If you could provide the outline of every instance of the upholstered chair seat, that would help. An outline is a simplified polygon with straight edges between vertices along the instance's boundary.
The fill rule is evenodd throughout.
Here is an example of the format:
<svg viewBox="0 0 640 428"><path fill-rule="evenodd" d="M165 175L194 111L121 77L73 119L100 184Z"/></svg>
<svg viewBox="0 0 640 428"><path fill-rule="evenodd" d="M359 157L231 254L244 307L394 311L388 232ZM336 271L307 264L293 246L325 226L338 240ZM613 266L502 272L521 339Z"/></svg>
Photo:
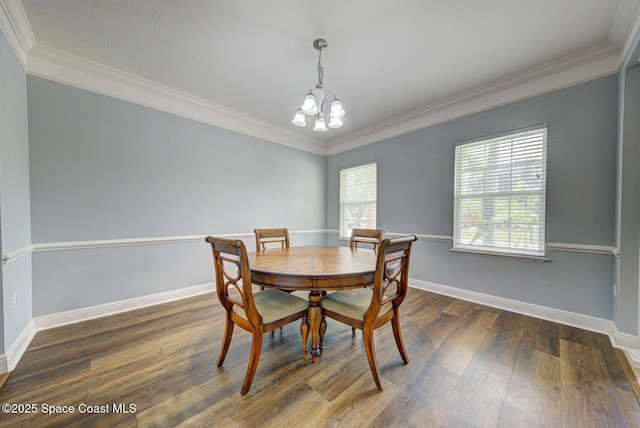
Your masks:
<svg viewBox="0 0 640 428"><path fill-rule="evenodd" d="M364 317L371 303L373 292L367 288L361 288L363 289L347 290L334 292L327 295L322 301L322 306L325 310L342 314L353 319L364 321ZM380 315L382 315L394 309L391 302L386 302L380 309Z"/></svg>
<svg viewBox="0 0 640 428"><path fill-rule="evenodd" d="M412 236L391 240L383 239L378 248L375 276L372 288L363 288L337 291L326 296L320 302L324 316L361 330L367 358L373 378L379 390L383 389L379 373L374 343L374 331L387 323L391 324L396 344L401 357L406 364L410 361L403 341L400 323L400 307L407 295L408 287L408 273L410 256L412 244L417 238Z"/></svg>
<svg viewBox="0 0 640 428"><path fill-rule="evenodd" d="M204 240L211 244L216 277L216 292L219 300L225 310L226 318L222 345L218 356L217 367L222 366L229 349L234 329L236 325L252 334L252 342L248 365L240 395L245 395L249 390L254 378L259 361L264 334L273 331L297 320L301 320L300 331L302 336L303 354L306 354L309 325L307 313L309 303L306 299L275 289L270 289L254 292L253 288L260 288L252 284L250 268L244 243L239 240L233 240L208 236Z"/></svg>
<svg viewBox="0 0 640 428"><path fill-rule="evenodd" d="M309 304L308 300L299 297L289 293L275 289L267 289L254 294L253 299L257 311L262 317L262 323L267 324L286 317L293 313L307 310ZM233 305L233 311L240 316L246 319L245 311L241 306Z"/></svg>

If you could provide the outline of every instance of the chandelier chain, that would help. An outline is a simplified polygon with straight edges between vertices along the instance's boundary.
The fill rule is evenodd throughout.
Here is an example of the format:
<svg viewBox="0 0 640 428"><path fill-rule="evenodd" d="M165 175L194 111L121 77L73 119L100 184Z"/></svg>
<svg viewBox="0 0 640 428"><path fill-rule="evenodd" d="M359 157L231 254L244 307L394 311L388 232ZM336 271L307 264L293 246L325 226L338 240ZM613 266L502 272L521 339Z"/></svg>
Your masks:
<svg viewBox="0 0 640 428"><path fill-rule="evenodd" d="M323 78L324 70L321 64L321 62L322 48L318 49L319 52L318 65L317 72L318 70L318 82L316 86L316 88L320 88L319 89L323 88Z"/></svg>
<svg viewBox="0 0 640 428"><path fill-rule="evenodd" d="M291 122L296 126L301 127L306 127L306 116L312 116L315 120L315 124L313 130L318 132L327 131L327 127L335 129L343 126L342 118L345 116L345 111L339 99L333 94L325 95L323 85L324 70L322 66L322 50L328 46L326 39L317 39L313 42L313 46L318 52L318 60L317 65L318 81L315 88L308 92L301 107L296 112ZM328 116L329 121L327 125L324 115Z"/></svg>

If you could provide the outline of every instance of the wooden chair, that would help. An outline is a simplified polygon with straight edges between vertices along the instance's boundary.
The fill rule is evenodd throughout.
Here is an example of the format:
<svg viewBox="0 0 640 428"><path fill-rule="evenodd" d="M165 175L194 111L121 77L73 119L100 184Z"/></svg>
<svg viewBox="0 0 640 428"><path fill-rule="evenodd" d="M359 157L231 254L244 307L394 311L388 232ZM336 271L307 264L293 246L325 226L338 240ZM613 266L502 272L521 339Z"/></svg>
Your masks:
<svg viewBox="0 0 640 428"><path fill-rule="evenodd" d="M254 229L254 231L256 242L256 251L261 251L265 249L267 244L276 243L280 243L283 248L290 248L289 234L287 228L279 228L277 229Z"/></svg>
<svg viewBox="0 0 640 428"><path fill-rule="evenodd" d="M218 367L222 366L231 342L234 326L238 325L252 334L252 345L247 370L240 394L245 396L251 385L259 362L264 334L272 331L299 319L303 320L300 328L303 345L303 351L306 355L309 326L307 318L307 310L309 303L306 299L275 289L269 289L253 294L250 269L246 249L242 241L225 239L208 236L204 240L211 244L215 268L217 297L226 311L226 322L222 345L217 362Z"/></svg>
<svg viewBox="0 0 640 428"><path fill-rule="evenodd" d="M383 389L380 380L374 344L374 330L384 325L390 321L397 347L404 362L408 364L409 358L404 345L400 325L400 306L407 294L409 261L412 244L417 238L412 236L391 240L385 238L380 245L378 253L373 289L364 288L351 290L344 290L331 293L320 301L324 315L355 328L362 330L366 354L372 375L379 390ZM322 337L319 343L323 343Z"/></svg>
<svg viewBox="0 0 640 428"><path fill-rule="evenodd" d="M353 228L350 239L350 248L353 250L357 249L358 243L371 244L373 245L373 250L376 250L383 238L384 230L380 229L363 229Z"/></svg>
<svg viewBox="0 0 640 428"><path fill-rule="evenodd" d="M265 250L268 244L276 243L280 243L282 248L290 248L289 234L287 228L273 228L271 229L254 229L255 238L256 242L256 251L261 251ZM274 335L274 331L271 331L271 337L275 336ZM263 287L260 289L264 289Z"/></svg>
<svg viewBox="0 0 640 428"><path fill-rule="evenodd" d="M367 244L371 244L374 251L377 249L383 238L384 230L380 229L365 229L353 228L350 239L350 247L353 251L357 249L358 243ZM356 329L352 327L352 335L356 335Z"/></svg>

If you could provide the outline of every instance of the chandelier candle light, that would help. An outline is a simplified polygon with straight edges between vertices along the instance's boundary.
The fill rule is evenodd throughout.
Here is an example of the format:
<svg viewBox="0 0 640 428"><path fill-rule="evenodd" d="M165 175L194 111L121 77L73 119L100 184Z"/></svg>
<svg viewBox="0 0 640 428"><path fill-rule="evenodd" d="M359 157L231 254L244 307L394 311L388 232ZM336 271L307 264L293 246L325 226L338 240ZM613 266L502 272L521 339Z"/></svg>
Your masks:
<svg viewBox="0 0 640 428"><path fill-rule="evenodd" d="M314 116L315 121L314 131L327 131L327 125L325 122L325 113L328 110L329 121L328 126L331 128L339 128L343 126L342 118L344 117L345 112L340 101L336 96L332 94L325 96L323 88L323 76L324 70L321 64L321 60L322 50L328 46L327 40L322 39L318 39L313 42L314 48L319 52L317 72L318 70L318 82L315 88L310 91L306 96L302 105L293 118L292 123L297 126L302 127L306 127L306 115Z"/></svg>

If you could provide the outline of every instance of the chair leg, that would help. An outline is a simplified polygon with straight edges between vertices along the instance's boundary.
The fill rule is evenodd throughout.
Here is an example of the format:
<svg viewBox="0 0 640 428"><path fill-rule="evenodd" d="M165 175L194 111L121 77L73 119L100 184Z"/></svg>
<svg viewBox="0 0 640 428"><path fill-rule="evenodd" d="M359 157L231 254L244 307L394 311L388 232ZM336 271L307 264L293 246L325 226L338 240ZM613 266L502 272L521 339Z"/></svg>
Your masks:
<svg viewBox="0 0 640 428"><path fill-rule="evenodd" d="M303 352L303 356L306 356L308 349L307 345L310 328L310 325L307 317L303 317L301 322L300 329L301 334L302 338Z"/></svg>
<svg viewBox="0 0 640 428"><path fill-rule="evenodd" d="M399 351L402 358L405 363L409 362L408 354L404 345L400 325L399 317L399 313L397 311L391 321L392 326L395 340Z"/></svg>
<svg viewBox="0 0 640 428"><path fill-rule="evenodd" d="M352 332L352 336L355 336L356 334L356 328L354 327L351 328Z"/></svg>
<svg viewBox="0 0 640 428"><path fill-rule="evenodd" d="M272 330L271 333L271 338L275 337L274 336L274 334L275 330ZM282 327L280 327L280 331L282 331Z"/></svg>
<svg viewBox="0 0 640 428"><path fill-rule="evenodd" d="M231 318L231 317L228 313L226 319L224 335L222 345L219 354L217 362L217 367L221 367L223 363L229 348L235 324Z"/></svg>
<svg viewBox="0 0 640 428"><path fill-rule="evenodd" d="M377 386L380 391L383 390L378 371L377 364L377 360L375 350L373 335L373 329L370 327L365 327L363 330L363 338L367 357L372 375Z"/></svg>
<svg viewBox="0 0 640 428"><path fill-rule="evenodd" d="M249 390L255 375L258 365L261 352L263 337L262 332L254 332L253 334L251 351L247 369L241 392L241 395L245 395Z"/></svg>

